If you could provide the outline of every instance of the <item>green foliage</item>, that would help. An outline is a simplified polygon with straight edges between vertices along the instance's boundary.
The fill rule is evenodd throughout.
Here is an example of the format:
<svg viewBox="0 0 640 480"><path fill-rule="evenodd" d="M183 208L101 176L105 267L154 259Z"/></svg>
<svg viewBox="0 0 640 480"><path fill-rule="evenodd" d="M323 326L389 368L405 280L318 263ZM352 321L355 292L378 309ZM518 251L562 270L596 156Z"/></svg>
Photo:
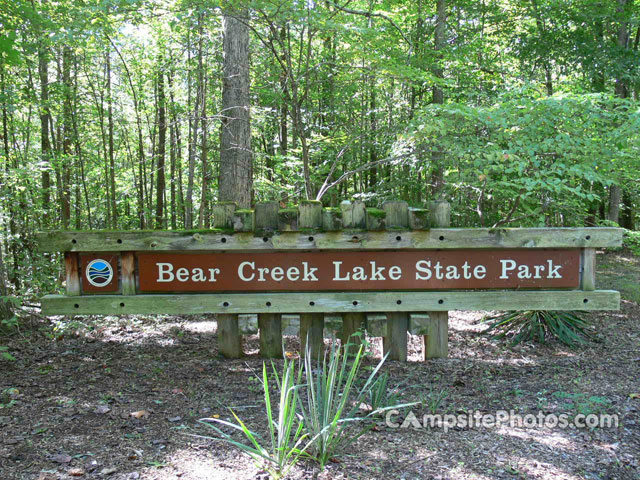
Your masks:
<svg viewBox="0 0 640 480"><path fill-rule="evenodd" d="M495 339L510 338L511 345L516 345L522 342L537 342L543 344L552 339L556 340L569 347L573 348L596 338L591 330L591 322L584 317L579 312L557 311L547 311L531 310L510 312L488 318L489 326L484 332L488 334L492 332Z"/></svg>
<svg viewBox="0 0 640 480"><path fill-rule="evenodd" d="M294 361L285 359L281 378L273 366L273 373L280 393L276 420L271 404L271 396L268 380L266 364L263 364L263 381L264 398L269 436L269 443L265 442L258 434L250 430L235 413L231 411L236 423L231 423L213 417L199 421L216 431L219 436L228 443L242 450L267 470L272 477L278 479L284 477L306 452L312 443L307 433L303 433L303 423L297 418L297 410L299 399L300 379L301 369L296 376ZM243 442L235 440L231 434L227 433L217 425L241 432L247 441Z"/></svg>
<svg viewBox="0 0 640 480"><path fill-rule="evenodd" d="M623 247L629 249L635 256L640 256L640 231L625 230L625 233L623 239Z"/></svg>
<svg viewBox="0 0 640 480"><path fill-rule="evenodd" d="M331 349L318 366L313 362L308 351L305 357L306 397L301 404L301 411L304 422L304 429L313 441L310 451L323 469L329 460L369 430L372 426L371 419L382 412L390 409L407 407L413 404L382 405L363 416L360 411L361 406L372 394L372 389L376 383L377 375L384 362L386 357L381 360L368 376L360 389L355 386L364 356L364 345L355 348L351 343L343 349L333 343ZM386 390L386 382L375 386L377 399L382 401L381 390Z"/></svg>
<svg viewBox="0 0 640 480"><path fill-rule="evenodd" d="M8 361L16 361L16 359L13 355L8 352L8 347L4 346L0 346L0 358L1 358Z"/></svg>

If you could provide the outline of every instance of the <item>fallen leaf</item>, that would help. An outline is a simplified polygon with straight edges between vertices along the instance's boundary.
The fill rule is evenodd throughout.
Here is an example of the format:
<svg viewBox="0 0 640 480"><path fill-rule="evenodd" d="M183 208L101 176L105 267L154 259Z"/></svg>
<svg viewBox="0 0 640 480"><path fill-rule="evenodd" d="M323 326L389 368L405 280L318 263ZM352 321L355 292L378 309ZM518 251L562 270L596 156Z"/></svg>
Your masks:
<svg viewBox="0 0 640 480"><path fill-rule="evenodd" d="M168 417L167 419L168 421L173 423L178 422L183 419L182 418L181 416L176 416L174 417Z"/></svg>
<svg viewBox="0 0 640 480"><path fill-rule="evenodd" d="M109 475L113 474L117 472L117 468L109 467L110 468L105 468L100 471L100 475L106 476Z"/></svg>
<svg viewBox="0 0 640 480"><path fill-rule="evenodd" d="M85 470L81 468L74 468L68 471L69 475L75 477L80 477L85 475Z"/></svg>
<svg viewBox="0 0 640 480"><path fill-rule="evenodd" d="M640 393L633 393L628 396L632 399L636 399L640 398Z"/></svg>
<svg viewBox="0 0 640 480"><path fill-rule="evenodd" d="M146 418L150 415L149 411L145 410L139 410L141 411L136 411L131 413L130 416L137 419Z"/></svg>
<svg viewBox="0 0 640 480"><path fill-rule="evenodd" d="M182 394L183 392L183 390L179 388L175 388L170 391L174 394Z"/></svg>
<svg viewBox="0 0 640 480"><path fill-rule="evenodd" d="M95 409L94 413L103 415L106 414L112 410L106 405L100 405Z"/></svg>
<svg viewBox="0 0 640 480"><path fill-rule="evenodd" d="M50 460L56 463L62 464L66 464L71 462L72 458L71 456L64 454L57 454L50 457Z"/></svg>

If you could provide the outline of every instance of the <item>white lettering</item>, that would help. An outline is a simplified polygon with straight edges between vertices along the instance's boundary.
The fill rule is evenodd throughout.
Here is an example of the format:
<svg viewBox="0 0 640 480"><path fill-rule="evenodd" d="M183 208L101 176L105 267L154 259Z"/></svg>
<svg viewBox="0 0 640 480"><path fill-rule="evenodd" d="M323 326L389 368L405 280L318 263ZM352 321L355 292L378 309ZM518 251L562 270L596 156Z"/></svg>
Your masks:
<svg viewBox="0 0 640 480"><path fill-rule="evenodd" d="M172 263L157 263L158 269L158 277L157 282L170 282L174 280L173 267Z"/></svg>
<svg viewBox="0 0 640 480"><path fill-rule="evenodd" d="M247 282L252 281L255 277L255 273L252 273L255 268L255 263L246 261L240 264L238 268L238 275L241 280ZM247 277L244 273L244 268L246 267L250 267L252 272L251 272L251 276Z"/></svg>

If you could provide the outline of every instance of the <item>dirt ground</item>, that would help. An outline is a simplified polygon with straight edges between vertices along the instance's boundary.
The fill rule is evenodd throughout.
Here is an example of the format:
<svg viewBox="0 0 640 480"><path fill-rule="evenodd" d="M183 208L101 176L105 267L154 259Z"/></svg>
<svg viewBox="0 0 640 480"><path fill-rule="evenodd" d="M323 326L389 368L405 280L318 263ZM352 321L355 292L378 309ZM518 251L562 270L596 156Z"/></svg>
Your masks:
<svg viewBox="0 0 640 480"><path fill-rule="evenodd" d="M256 335L245 337L246 358L226 361L218 353L215 321L211 318L139 317L34 320L17 335L0 339L17 361L0 360L0 480L19 479L233 479L268 478L250 459L225 443L188 436L211 433L196 420L216 415L227 419L230 405L254 430L265 431L261 385L254 377L262 368ZM582 429L519 425L443 428L392 428L380 422L319 474L312 463L300 463L291 474L291 478L351 479L640 479L640 305L640 259L623 253L599 254L599 288L619 288L623 294L622 311L592 314L600 342L574 351L557 345L511 347L483 336L482 312L452 312L450 318L450 358L418 363L418 338L411 337L409 362L385 364L394 385L403 388L402 401L423 401L412 410L419 419L432 409L438 413L462 414L477 410L489 414L508 409L520 414L564 414L573 419L579 414L617 414L619 427ZM374 339L372 364L380 358L381 339ZM298 346L296 337L286 337L288 351L295 352Z"/></svg>

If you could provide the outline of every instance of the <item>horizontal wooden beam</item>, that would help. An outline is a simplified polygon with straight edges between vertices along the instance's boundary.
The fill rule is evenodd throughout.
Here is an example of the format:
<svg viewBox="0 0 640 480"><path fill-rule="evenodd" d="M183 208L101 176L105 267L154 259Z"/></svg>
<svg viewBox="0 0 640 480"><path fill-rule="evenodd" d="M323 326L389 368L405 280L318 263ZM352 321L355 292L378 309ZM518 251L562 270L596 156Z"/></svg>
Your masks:
<svg viewBox="0 0 640 480"><path fill-rule="evenodd" d="M601 248L622 246L623 229L606 227L588 228L504 228L494 229L472 228L467 229L453 228L407 231L388 231L288 232L279 232L259 237L252 233L215 231L203 232L164 231L118 232L114 231L88 232L56 231L37 233L38 247L41 252L83 252L152 251L261 251L280 250L287 251L320 249L325 250L431 249L546 248Z"/></svg>
<svg viewBox="0 0 640 480"><path fill-rule="evenodd" d="M125 314L197 314L216 313L239 314L262 313L347 312L413 312L459 310L618 310L620 303L620 293L615 291L577 291L487 291L407 292L376 292L330 293L324 292L290 293L157 295L118 296L113 295L67 297L59 295L45 296L42 300L42 310L45 315L95 314L102 315Z"/></svg>

